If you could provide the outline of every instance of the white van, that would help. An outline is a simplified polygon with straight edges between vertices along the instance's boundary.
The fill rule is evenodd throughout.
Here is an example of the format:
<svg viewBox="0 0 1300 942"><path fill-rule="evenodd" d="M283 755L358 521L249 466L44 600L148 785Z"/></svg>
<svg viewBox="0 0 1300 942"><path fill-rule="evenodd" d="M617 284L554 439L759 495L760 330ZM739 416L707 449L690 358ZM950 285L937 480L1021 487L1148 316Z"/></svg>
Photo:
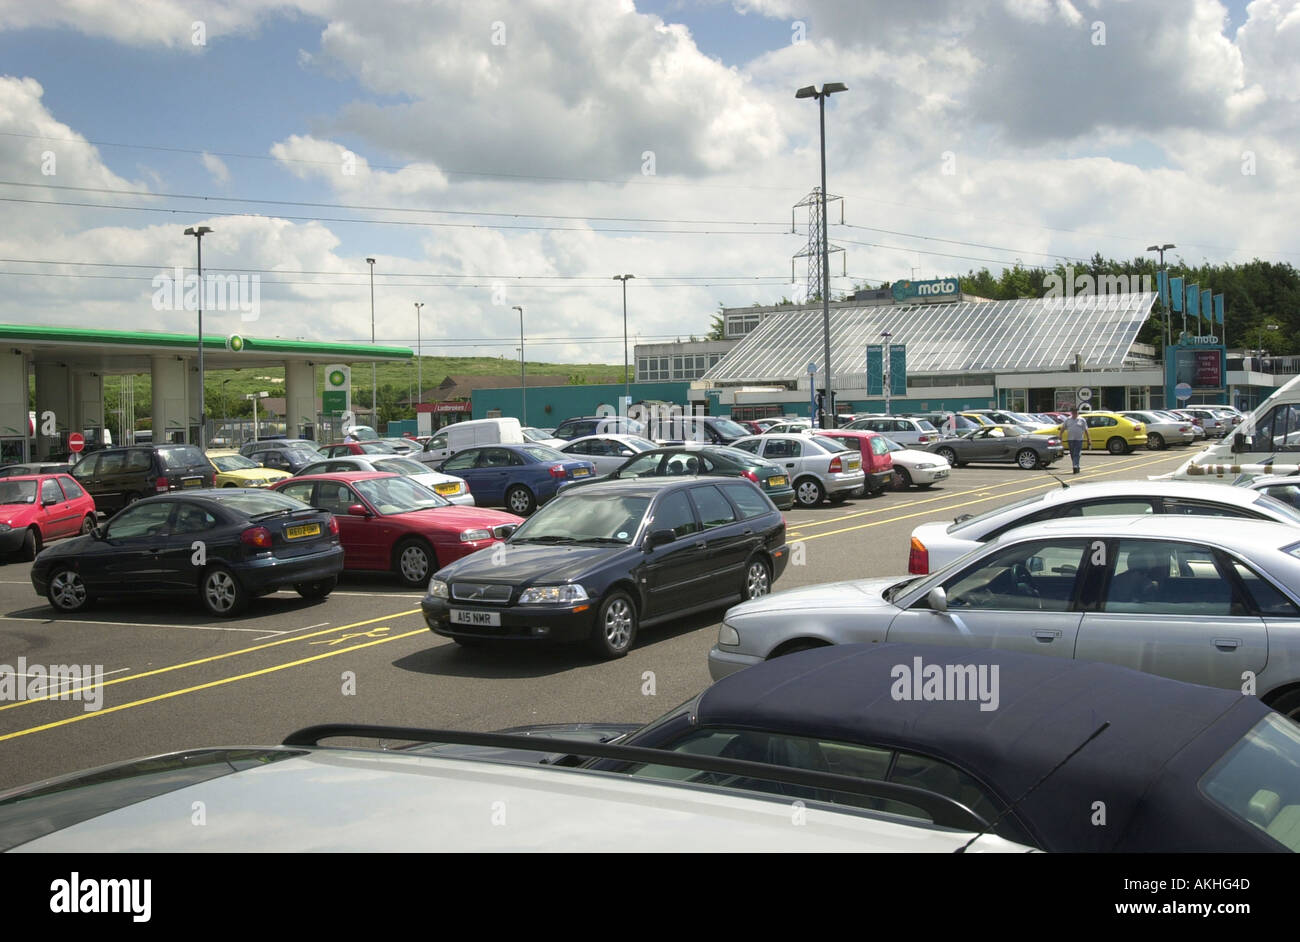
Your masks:
<svg viewBox="0 0 1300 942"><path fill-rule="evenodd" d="M519 420L512 418L492 418L454 423L438 431L425 445L422 451L411 456L431 466L438 464L457 452L473 446L496 444L526 444Z"/></svg>
<svg viewBox="0 0 1300 942"><path fill-rule="evenodd" d="M1240 474L1287 474L1300 471L1300 375L1276 390L1263 402L1220 440L1191 458L1176 470L1167 475L1151 476L1151 480L1221 480L1230 482Z"/></svg>

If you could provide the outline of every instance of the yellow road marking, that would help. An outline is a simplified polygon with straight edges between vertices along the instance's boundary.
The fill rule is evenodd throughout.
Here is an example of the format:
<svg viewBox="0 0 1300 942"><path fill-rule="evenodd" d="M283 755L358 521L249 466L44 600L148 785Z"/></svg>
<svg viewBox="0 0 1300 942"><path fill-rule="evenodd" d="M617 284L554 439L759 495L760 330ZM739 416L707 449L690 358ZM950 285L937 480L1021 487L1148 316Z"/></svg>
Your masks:
<svg viewBox="0 0 1300 942"><path fill-rule="evenodd" d="M323 644L332 646L359 637L379 638L390 630L387 625L367 631L347 633L337 638L308 642L312 645L319 645Z"/></svg>
<svg viewBox="0 0 1300 942"><path fill-rule="evenodd" d="M327 652L285 663L164 693L92 712L86 712L38 726L0 736L0 742L59 727L91 718L141 706L198 691L217 687L243 680L272 673L326 658L356 651L368 647L424 633L428 630L424 628L395 636L371 641L350 647Z"/></svg>
<svg viewBox="0 0 1300 942"><path fill-rule="evenodd" d="M238 650L139 673L103 683L104 687L195 666L266 649L281 645L363 626L386 620L399 618L418 613L421 609L415 609L326 629L316 633L285 638ZM57 697L48 696L18 701L0 707L0 711L7 710L46 700L64 698L62 693ZM93 689L88 685L67 693L69 697L76 693Z"/></svg>

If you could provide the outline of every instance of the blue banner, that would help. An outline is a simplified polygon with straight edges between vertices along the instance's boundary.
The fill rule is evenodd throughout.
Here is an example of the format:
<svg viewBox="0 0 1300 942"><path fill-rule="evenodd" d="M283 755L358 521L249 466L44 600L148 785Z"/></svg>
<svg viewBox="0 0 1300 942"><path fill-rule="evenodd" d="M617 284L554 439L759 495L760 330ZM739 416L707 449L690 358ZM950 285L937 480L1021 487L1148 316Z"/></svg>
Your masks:
<svg viewBox="0 0 1300 942"><path fill-rule="evenodd" d="M867 397L878 397L883 396L884 383L883 378L883 365L884 359L883 346L878 344L867 345Z"/></svg>
<svg viewBox="0 0 1300 942"><path fill-rule="evenodd" d="M1206 289L1201 292L1201 306L1202 316L1213 325L1213 313L1212 290Z"/></svg>
<svg viewBox="0 0 1300 942"><path fill-rule="evenodd" d="M1219 294L1214 296L1214 306L1215 322L1220 326L1224 324L1224 294Z"/></svg>
<svg viewBox="0 0 1300 942"><path fill-rule="evenodd" d="M907 391L906 345L890 344L890 388L891 396L906 397Z"/></svg>
<svg viewBox="0 0 1300 942"><path fill-rule="evenodd" d="M1200 296L1199 285L1192 284L1187 287L1187 313L1193 317L1199 317L1199 300Z"/></svg>
<svg viewBox="0 0 1300 942"><path fill-rule="evenodd" d="M1166 270L1161 270L1157 273L1158 295L1162 306L1168 309L1170 305L1168 276Z"/></svg>
<svg viewBox="0 0 1300 942"><path fill-rule="evenodd" d="M1169 282L1173 311L1181 313L1184 309L1183 277L1170 277Z"/></svg>

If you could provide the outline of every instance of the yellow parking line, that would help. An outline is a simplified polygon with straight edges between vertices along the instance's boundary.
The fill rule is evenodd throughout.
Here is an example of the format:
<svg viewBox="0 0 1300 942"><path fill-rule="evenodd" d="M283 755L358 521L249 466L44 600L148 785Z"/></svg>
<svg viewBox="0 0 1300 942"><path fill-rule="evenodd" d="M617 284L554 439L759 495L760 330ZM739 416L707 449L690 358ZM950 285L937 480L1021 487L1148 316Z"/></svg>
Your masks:
<svg viewBox="0 0 1300 942"><path fill-rule="evenodd" d="M305 639L338 632L389 619L395 619L418 613L421 609L413 609L346 625L332 627L312 634L298 635L234 651L143 672L106 682L102 686L108 686L195 666L266 649L279 645L301 641ZM66 699L77 693L91 689L89 685L68 692L61 690L57 695L21 700L0 707L0 711L7 710L51 699Z"/></svg>
<svg viewBox="0 0 1300 942"><path fill-rule="evenodd" d="M384 638L342 649L323 653L293 661L156 695L116 706L81 714L12 733L0 735L0 742L59 727L94 717L141 706L198 691L213 688L347 653L351 653L364 648L424 633L428 630L423 628L388 638Z"/></svg>
<svg viewBox="0 0 1300 942"><path fill-rule="evenodd" d="M940 508L932 508L915 513L891 517L804 537L800 542L807 542L819 538L904 520L968 506L1008 496L1060 486L1054 482L1051 484L1041 483L1017 490L1005 492ZM1161 459L1152 460L1107 471L1094 472L1097 477L1121 473L1131 469L1153 463ZM905 509L913 504L898 509Z"/></svg>

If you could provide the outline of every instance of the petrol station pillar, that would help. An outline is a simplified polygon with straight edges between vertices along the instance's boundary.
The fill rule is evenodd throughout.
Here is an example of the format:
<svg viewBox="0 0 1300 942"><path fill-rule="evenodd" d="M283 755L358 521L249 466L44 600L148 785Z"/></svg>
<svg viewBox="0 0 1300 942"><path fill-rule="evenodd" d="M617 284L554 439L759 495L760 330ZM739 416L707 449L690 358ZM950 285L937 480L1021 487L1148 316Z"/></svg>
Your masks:
<svg viewBox="0 0 1300 942"><path fill-rule="evenodd" d="M300 437L307 430L312 431L310 437L314 440L319 440L319 431L316 424L317 417L316 396L316 372L314 363L307 361L286 361L285 366L286 431L288 437Z"/></svg>
<svg viewBox="0 0 1300 942"><path fill-rule="evenodd" d="M29 378L26 356L20 351L5 347L0 354L0 464L24 462L31 457L27 452L29 425Z"/></svg>
<svg viewBox="0 0 1300 942"><path fill-rule="evenodd" d="M185 358L173 355L153 356L151 367L153 442L159 444L175 441L184 442L188 440L190 411L189 404L189 379L191 367Z"/></svg>
<svg viewBox="0 0 1300 942"><path fill-rule="evenodd" d="M63 453L66 449L66 437L69 431L78 430L74 426L73 404L74 400L72 371L66 364L37 362L36 367L36 438L37 460L44 460L54 453ZM49 430L52 415L54 435L45 434Z"/></svg>

